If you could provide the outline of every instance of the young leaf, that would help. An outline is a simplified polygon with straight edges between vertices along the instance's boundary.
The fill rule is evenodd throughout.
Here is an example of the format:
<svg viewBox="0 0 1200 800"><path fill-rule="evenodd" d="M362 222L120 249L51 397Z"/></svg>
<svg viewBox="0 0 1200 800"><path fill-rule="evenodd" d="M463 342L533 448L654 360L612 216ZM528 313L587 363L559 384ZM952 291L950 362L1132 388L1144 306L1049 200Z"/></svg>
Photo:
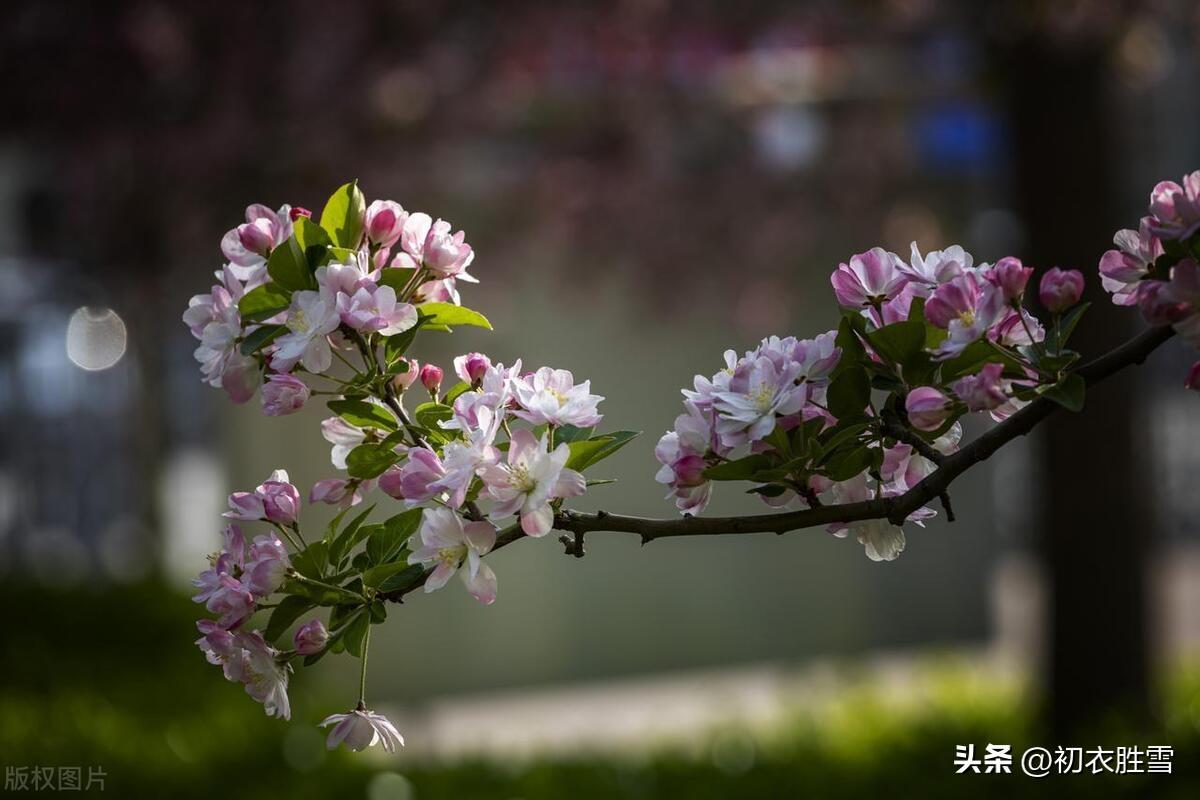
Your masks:
<svg viewBox="0 0 1200 800"><path fill-rule="evenodd" d="M344 559L362 537L358 535L366 519L374 509L376 505L372 504L353 518L340 535L336 536L328 546L328 560L331 566L336 568Z"/></svg>
<svg viewBox="0 0 1200 800"><path fill-rule="evenodd" d="M856 369L847 369L834 377L827 390L827 407L835 417L840 418L862 415L871 398L871 383L866 371L861 368Z"/></svg>
<svg viewBox="0 0 1200 800"><path fill-rule="evenodd" d="M294 234L302 250L306 255L310 263L317 264L324 256L324 249L334 245L329 235L326 231L308 218L299 216L294 223ZM319 252L313 253L314 248Z"/></svg>
<svg viewBox="0 0 1200 800"><path fill-rule="evenodd" d="M642 432L623 430L592 437L589 441L602 441L602 446L590 452L578 462L578 466L570 467L577 470L583 470L614 454L638 436ZM572 448L577 443L569 443ZM574 450L571 455L574 457Z"/></svg>
<svg viewBox="0 0 1200 800"><path fill-rule="evenodd" d="M317 285L315 277L304 252L293 235L273 250L267 261L267 270L273 282L284 289L293 291L315 289Z"/></svg>
<svg viewBox="0 0 1200 800"><path fill-rule="evenodd" d="M365 443L352 449L347 457L347 471L351 477L367 479L376 477L400 460L400 455L389 448L374 443Z"/></svg>
<svg viewBox="0 0 1200 800"><path fill-rule="evenodd" d="M418 565L408 565L406 561L408 553L402 549L399 554L404 557L367 569L363 574L364 585L371 587L379 587L395 575L414 568L419 573L424 570Z"/></svg>
<svg viewBox="0 0 1200 800"><path fill-rule="evenodd" d="M391 287L398 295L410 282L416 270L412 268L400 267L389 267L381 270L379 284Z"/></svg>
<svg viewBox="0 0 1200 800"><path fill-rule="evenodd" d="M315 604L309 599L294 595L289 595L283 598L271 614L264 635L265 639L269 642L273 642L291 626L293 622L309 610L313 608Z"/></svg>
<svg viewBox="0 0 1200 800"><path fill-rule="evenodd" d="M711 480L723 481L748 480L759 471L770 468L772 461L769 457L763 454L754 454L732 461L724 462L705 469L703 475Z"/></svg>
<svg viewBox="0 0 1200 800"><path fill-rule="evenodd" d="M344 629L341 639L346 651L353 656L361 658L363 645L365 638L370 626L370 618L365 609L357 614Z"/></svg>
<svg viewBox="0 0 1200 800"><path fill-rule="evenodd" d="M282 287L274 283L267 283L248 292L242 297L238 304L238 309L243 322L261 321L288 309L291 302L291 293Z"/></svg>
<svg viewBox="0 0 1200 800"><path fill-rule="evenodd" d="M414 418L418 425L429 430L443 432L438 422L450 420L453 415L453 410L451 406L433 402L426 402L416 407L413 413Z"/></svg>
<svg viewBox="0 0 1200 800"><path fill-rule="evenodd" d="M1081 411L1084 405L1086 382L1078 373L1069 373L1058 383L1044 390L1043 395L1070 411L1075 412Z"/></svg>
<svg viewBox="0 0 1200 800"><path fill-rule="evenodd" d="M380 405L362 400L348 399L327 402L329 409L346 421L353 425L363 428L376 428L394 432L399 427L399 423L388 409Z"/></svg>
<svg viewBox="0 0 1200 800"><path fill-rule="evenodd" d="M926 335L924 323L916 318L890 324L866 334L867 339L875 351L892 364L904 365L923 351Z"/></svg>
<svg viewBox="0 0 1200 800"><path fill-rule="evenodd" d="M1064 315L1060 321L1053 337L1056 345L1056 350L1060 350L1065 346L1074 330L1089 307L1091 302L1086 302L1076 306Z"/></svg>
<svg viewBox="0 0 1200 800"><path fill-rule="evenodd" d="M357 184L356 180L338 188L329 198L321 214L320 224L335 245L353 250L359 246L363 230L365 211L365 199Z"/></svg>
<svg viewBox="0 0 1200 800"><path fill-rule="evenodd" d="M612 440L606 438L593 439L568 442L570 453L565 465L566 468L578 471L584 468L591 458Z"/></svg>
<svg viewBox="0 0 1200 800"><path fill-rule="evenodd" d="M396 515L386 521L382 529L374 531L367 541L366 552L370 561L375 566L393 561L409 539L417 530L420 524L422 513L422 508L414 508Z"/></svg>
<svg viewBox="0 0 1200 800"><path fill-rule="evenodd" d="M468 308L449 303L431 302L417 306L419 312L424 316L430 317L434 325L453 327L457 325L466 325L480 327L491 330L493 325L481 314Z"/></svg>

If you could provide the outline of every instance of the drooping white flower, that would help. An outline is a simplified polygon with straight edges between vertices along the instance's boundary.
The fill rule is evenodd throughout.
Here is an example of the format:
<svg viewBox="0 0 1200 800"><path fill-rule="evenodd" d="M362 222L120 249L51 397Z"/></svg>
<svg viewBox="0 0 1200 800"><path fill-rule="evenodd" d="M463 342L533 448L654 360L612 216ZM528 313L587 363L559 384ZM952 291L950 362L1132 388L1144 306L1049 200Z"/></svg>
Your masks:
<svg viewBox="0 0 1200 800"><path fill-rule="evenodd" d="M403 738L393 724L384 716L364 708L359 708L345 714L332 714L320 723L321 728L334 725L327 739L327 748L333 750L341 743L353 751L358 752L379 743L387 753L394 753L397 747L405 745Z"/></svg>

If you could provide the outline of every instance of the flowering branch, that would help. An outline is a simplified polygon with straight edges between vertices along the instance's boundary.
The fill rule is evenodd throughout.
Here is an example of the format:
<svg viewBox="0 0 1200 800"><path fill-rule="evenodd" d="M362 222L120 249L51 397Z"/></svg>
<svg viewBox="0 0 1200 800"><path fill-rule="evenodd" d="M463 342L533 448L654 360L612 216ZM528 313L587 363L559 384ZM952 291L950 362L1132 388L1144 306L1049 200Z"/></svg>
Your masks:
<svg viewBox="0 0 1200 800"><path fill-rule="evenodd" d="M838 328L810 339L769 337L743 356L727 351L724 369L684 390L684 411L655 447L659 481L667 485L683 518L653 519L567 509L567 501L611 480L588 478L588 471L639 435L632 431L597 432L600 397L566 370L497 364L480 352L454 359L457 383L443 390L443 369L407 356L418 335L465 325L491 329L486 317L460 304L459 284L470 283L474 251L448 223L380 199L368 204L354 182L331 195L317 221L303 208L249 206L245 222L226 233L221 248L227 260L209 294L193 296L183 320L201 343L196 352L205 381L244 403L260 391L266 416L294 414L314 396L331 397L321 430L340 475L316 482L307 501L341 507L320 537L301 531L301 493L279 469L252 491L231 494L223 545L196 580L196 599L215 617L198 621L200 650L274 716L290 718L288 683L295 668L343 651L361 660L357 701L349 712L328 717L330 746L395 748L404 742L390 722L366 706L367 660L372 627L387 620L388 605L419 589L433 593L458 575L467 591L485 606L496 601L498 580L486 556L496 549L558 529L567 554L582 558L586 533L634 533L644 542L671 537L793 531L823 525L837 537L853 533L871 560L891 561L905 549L904 526L932 518L935 497L953 521L948 488L958 476L1062 407L1079 412L1088 388L1145 357L1175 333L1200 348L1200 175L1157 186L1140 230L1120 232L1100 263L1101 278L1117 305L1137 305L1153 328L1086 365L1066 344L1083 313L1083 273L1051 269L1040 280L1039 298L1052 317L1045 327L1023 304L1032 270L1013 257L980 265L959 246L921 254L914 242L910 262L879 247L854 256L830 278L843 315ZM742 482L778 513L720 518L699 517L720 482ZM985 412L1000 424L960 447L962 416ZM376 504L349 516L377 488L400 509L380 522L369 521ZM265 523L267 532L249 539L240 526ZM1186 383L1200 386L1200 363ZM429 400L405 403L423 388Z"/></svg>

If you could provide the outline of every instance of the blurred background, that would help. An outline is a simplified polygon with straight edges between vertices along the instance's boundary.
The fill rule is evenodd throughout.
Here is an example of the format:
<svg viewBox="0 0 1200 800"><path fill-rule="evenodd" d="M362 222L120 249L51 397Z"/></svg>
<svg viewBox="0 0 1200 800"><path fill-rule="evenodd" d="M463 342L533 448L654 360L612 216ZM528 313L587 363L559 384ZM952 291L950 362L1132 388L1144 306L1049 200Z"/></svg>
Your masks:
<svg viewBox="0 0 1200 800"><path fill-rule="evenodd" d="M858 545L819 532L655 542L598 533L579 561L548 539L497 553L500 602L484 609L459 590L412 598L375 635L369 695L410 740L402 755L326 753L315 722L352 704L357 662L330 658L293 678L293 723L272 721L197 652L188 582L218 545L225 496L285 467L299 487L333 475L317 402L293 417L269 419L201 384L181 312L221 265L219 241L251 202L319 207L332 188L356 176L366 193L452 220L478 252L463 302L487 314L497 330L422 337L416 357L443 365L467 350L571 369L605 397L606 426L646 432L606 465L619 484L594 488L578 507L667 517L675 512L654 480L653 444L679 411L679 389L768 334L812 336L837 322L828 276L840 260L878 244L903 254L961 243L982 262L1013 253L1032 265L1082 268L1096 304L1079 330L1079 350L1095 355L1137 330L1137 315L1111 308L1092 276L1116 229L1136 226L1153 183L1200 168L1200 8L1188 0L1129 2L625 2L77 3L10 0L0 26L0 579L0 762L7 767L101 767L115 796L313 796L453 798L876 796L891 786L926 795L1195 797L1200 788L1200 449L1200 405L1179 386L1193 355L1172 341L1134 375L1102 385L1079 418L1061 417L962 478L953 491L959 521L910 532L907 552L895 563L869 563ZM1050 779L953 775L954 745L1173 745L1175 773ZM721 487L710 514L766 510L735 488Z"/></svg>

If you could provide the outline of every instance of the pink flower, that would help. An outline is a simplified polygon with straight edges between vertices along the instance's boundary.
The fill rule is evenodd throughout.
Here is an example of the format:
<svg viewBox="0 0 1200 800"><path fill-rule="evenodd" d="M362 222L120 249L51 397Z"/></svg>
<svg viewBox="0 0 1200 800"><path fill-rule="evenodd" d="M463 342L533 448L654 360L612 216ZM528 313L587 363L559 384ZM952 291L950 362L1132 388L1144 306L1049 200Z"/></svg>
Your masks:
<svg viewBox="0 0 1200 800"><path fill-rule="evenodd" d="M334 467L343 470L347 469L346 457L356 447L366 441L366 433L364 429L347 422L339 417L330 417L321 422L322 437L332 445L331 452L331 462Z"/></svg>
<svg viewBox="0 0 1200 800"><path fill-rule="evenodd" d="M242 576L248 589L257 597L266 597L276 591L282 584L290 563L284 544L276 534L272 533L256 537L251 547Z"/></svg>
<svg viewBox="0 0 1200 800"><path fill-rule="evenodd" d="M704 457L710 448L714 435L711 424L705 414L698 409L692 401L684 401L685 413L676 417L674 429L661 437L655 449L655 457L663 465L655 476L656 481L667 485L670 489L667 499L674 498L676 506L683 514L699 514L708 503L711 495L711 482L702 475L707 465Z"/></svg>
<svg viewBox="0 0 1200 800"><path fill-rule="evenodd" d="M233 265L232 269L239 280L254 282L265 280L266 258L274 248L290 237L292 233L292 223L289 206L285 204L276 212L261 204L253 204L247 207L245 215L246 222L228 231L224 236L221 243L222 252Z"/></svg>
<svg viewBox="0 0 1200 800"><path fill-rule="evenodd" d="M394 289L389 286L379 286L368 280L361 282L352 294L338 292L336 304L341 321L348 326L361 332L378 332L384 336L391 336L409 330L417 323L418 315L416 308L411 304L398 301Z"/></svg>
<svg viewBox="0 0 1200 800"><path fill-rule="evenodd" d="M408 564L435 565L424 584L424 591L428 593L443 587L461 567L467 567L460 575L470 594L485 605L495 601L497 592L496 576L489 566L480 559L495 546L496 528L486 521L465 522L453 511L443 508L426 508L423 512L421 525L418 534L421 545L408 558Z"/></svg>
<svg viewBox="0 0 1200 800"><path fill-rule="evenodd" d="M897 256L877 247L866 252L852 256L848 264L842 263L830 278L839 304L848 308L862 308L883 303L895 296L910 279L900 269L902 264Z"/></svg>
<svg viewBox="0 0 1200 800"><path fill-rule="evenodd" d="M910 424L921 431L932 431L938 429L946 421L952 410L952 405L949 399L941 392L935 388L926 386L916 388L909 392L905 400L905 407Z"/></svg>
<svg viewBox="0 0 1200 800"><path fill-rule="evenodd" d="M228 574L221 574L214 591L209 595L205 605L208 611L220 615L216 623L220 626L227 629L235 627L254 613L256 601L254 595L242 582Z"/></svg>
<svg viewBox="0 0 1200 800"><path fill-rule="evenodd" d="M327 739L327 748L333 750L341 743L356 753L376 744L381 744L385 751L389 753L395 752L397 747L404 745L404 740L395 727L387 718L364 708L358 708L347 714L335 714L328 717L320 723L321 727L335 725Z"/></svg>
<svg viewBox="0 0 1200 800"><path fill-rule="evenodd" d="M559 426L567 424L583 428L594 426L602 419L596 406L604 397L590 394L590 380L575 385L573 374L567 370L542 367L531 375L513 381L512 387L521 408L515 412L516 416L535 425L544 424Z"/></svg>
<svg viewBox="0 0 1200 800"><path fill-rule="evenodd" d="M297 518L301 501L297 488L289 482L288 472L280 469L274 471L268 479L256 489L256 493L262 500L265 518L269 521L285 525L293 524Z"/></svg>
<svg viewBox="0 0 1200 800"><path fill-rule="evenodd" d="M1171 270L1170 280L1162 294L1167 298L1177 303L1179 308L1187 308L1187 314L1172 324L1175 329L1185 341L1195 348L1200 349L1200 264L1194 258L1186 258L1174 265Z"/></svg>
<svg viewBox="0 0 1200 800"><path fill-rule="evenodd" d="M1149 228L1158 237L1165 240L1178 240L1187 238L1200 229L1200 170L1184 176L1182 185L1169 181L1160 182L1153 188L1150 199L1151 218Z"/></svg>
<svg viewBox="0 0 1200 800"><path fill-rule="evenodd" d="M522 530L529 536L539 537L549 532L553 525L554 513L550 502L555 499L578 496L585 492L586 482L581 474L564 466L571 452L567 444L561 444L551 452L547 452L548 441L545 435L538 441L530 431L523 429L513 432L505 463L483 465L479 473L489 497L498 503L489 516L500 518L513 514L519 514Z"/></svg>
<svg viewBox="0 0 1200 800"><path fill-rule="evenodd" d="M432 364L426 364L421 367L419 374L419 379L431 396L436 396L443 379L443 373L442 369Z"/></svg>
<svg viewBox="0 0 1200 800"><path fill-rule="evenodd" d="M477 385L492 366L490 359L485 355L473 352L456 357L453 362L456 375L463 381L472 385Z"/></svg>
<svg viewBox="0 0 1200 800"><path fill-rule="evenodd" d="M451 224L439 218L435 223L428 214L418 212L410 215L406 221L400 239L402 251L392 265L412 268L423 267L433 273L438 279L453 278L470 282L477 281L465 271L474 259L473 249L465 242L465 234L461 231L451 234Z"/></svg>
<svg viewBox="0 0 1200 800"><path fill-rule="evenodd" d="M1052 268L1042 275L1039 287L1039 298L1043 306L1054 313L1061 313L1078 303L1082 295L1084 287L1084 277L1079 270L1062 270L1058 268Z"/></svg>
<svg viewBox="0 0 1200 800"><path fill-rule="evenodd" d="M310 372L323 373L332 365L332 354L327 336L337 328L340 320L335 297L328 290L318 291L304 291L294 292L286 323L289 331L274 342L276 349L272 359L272 366L280 372L289 372L298 361Z"/></svg>
<svg viewBox="0 0 1200 800"><path fill-rule="evenodd" d="M990 410L1001 406L1007 399L1001 377L1003 365L999 363L987 363L977 374L959 379L951 387L956 396L965 403L969 411L974 412Z"/></svg>
<svg viewBox="0 0 1200 800"><path fill-rule="evenodd" d="M972 273L966 272L937 287L925 305L925 319L936 327L948 329L948 336L936 350L936 357L943 359L956 355L987 332L1005 310L1003 293L991 283L978 278Z"/></svg>
<svg viewBox="0 0 1200 800"><path fill-rule="evenodd" d="M1165 325L1179 322L1189 316L1192 308L1185 302L1181 302L1169 291L1167 282L1156 280L1145 280L1139 283L1136 295L1138 307L1144 319L1151 325Z"/></svg>
<svg viewBox="0 0 1200 800"><path fill-rule="evenodd" d="M258 631L248 633L238 632L237 643L243 650L242 669L239 678L245 685L246 691L251 697L262 704L268 716L274 716L285 720L290 718L290 705L287 691L290 666L277 661L278 651L267 643Z"/></svg>
<svg viewBox="0 0 1200 800"><path fill-rule="evenodd" d="M1006 257L995 263L987 274L987 278L1000 289L1003 295L1005 302L1011 305L1019 305L1029 278L1033 273L1034 269L1024 267L1019 259L1011 257Z"/></svg>
<svg viewBox="0 0 1200 800"><path fill-rule="evenodd" d="M268 416L281 416L293 413L301 409L310 396L310 391L307 385L301 380L289 374L273 374L268 376L262 390L263 412Z"/></svg>
<svg viewBox="0 0 1200 800"><path fill-rule="evenodd" d="M409 215L398 203L388 200L375 200L367 207L364 222L366 235L369 242L378 247L390 247L400 238Z"/></svg>
<svg viewBox="0 0 1200 800"><path fill-rule="evenodd" d="M328 640L328 632L321 620L313 619L303 625L294 632L293 643L297 652L302 655L313 655L323 650Z"/></svg>
<svg viewBox="0 0 1200 800"><path fill-rule="evenodd" d="M393 384L397 391L401 393L405 391L417 380L420 369L420 364L416 359L404 358L400 358L398 365L406 368L398 373L393 377Z"/></svg>
<svg viewBox="0 0 1200 800"><path fill-rule="evenodd" d="M1151 220L1147 217L1142 219L1138 231L1127 229L1118 232L1113 239L1117 249L1107 251L1100 260L1099 269L1103 288L1113 294L1113 304L1124 306L1136 304L1139 285L1147 276L1156 259L1163 254L1162 244L1149 229Z"/></svg>
<svg viewBox="0 0 1200 800"><path fill-rule="evenodd" d="M940 251L930 251L923 258L915 241L911 243L911 255L910 264L898 263L898 269L910 278L916 289L918 296L927 297L931 289L971 269L973 265L973 257L960 246L955 245Z"/></svg>
<svg viewBox="0 0 1200 800"><path fill-rule="evenodd" d="M298 218L302 217L311 219L312 215L312 211L304 207L294 206L289 210L289 217L292 222L295 222Z"/></svg>
<svg viewBox="0 0 1200 800"><path fill-rule="evenodd" d="M755 359L739 362L726 391L715 393L713 407L719 412L715 427L722 444L729 447L762 440L775 429L777 415L785 416L799 412L806 402L807 396L805 385L795 383L801 367L796 362L789 362L780 368L769 357L761 356Z"/></svg>
<svg viewBox="0 0 1200 800"><path fill-rule="evenodd" d="M346 508L359 504L365 494L375 485L373 480L360 481L356 479L324 479L315 483L309 493L309 503L322 503L339 506Z"/></svg>
<svg viewBox="0 0 1200 800"><path fill-rule="evenodd" d="M407 505L413 506L427 501L442 493L436 483L446 476L446 471L439 456L433 451L424 447L415 447L408 450L408 459L402 467L390 469L378 478L380 489L390 496L405 501Z"/></svg>

